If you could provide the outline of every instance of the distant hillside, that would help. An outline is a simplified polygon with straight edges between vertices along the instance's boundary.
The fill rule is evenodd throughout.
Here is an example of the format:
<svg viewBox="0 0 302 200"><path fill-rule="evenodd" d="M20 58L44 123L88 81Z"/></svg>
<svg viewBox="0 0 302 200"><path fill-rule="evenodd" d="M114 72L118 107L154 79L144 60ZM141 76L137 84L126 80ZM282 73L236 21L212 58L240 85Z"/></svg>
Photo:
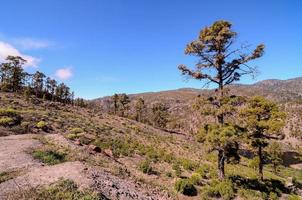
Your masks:
<svg viewBox="0 0 302 200"><path fill-rule="evenodd" d="M183 89L170 90L166 91L131 94L129 96L133 103L140 97L144 99L147 106L151 107L152 104L156 102L161 102L169 106L169 110L172 116L172 121L169 125L169 128L176 129L183 132L196 132L201 123L206 121L201 116L192 109L192 105L198 95L210 95L214 90L189 88L181 88ZM258 82L250 85L240 84L229 86L231 93L243 96L249 96L260 95L282 104L289 113L289 118L288 127L291 126L294 130L302 128L302 122L295 121L302 117L299 117L302 110L302 77L292 79L284 80L271 79ZM106 110L110 101L110 97L104 97L93 100L96 104L101 106Z"/></svg>
<svg viewBox="0 0 302 200"><path fill-rule="evenodd" d="M271 79L260 81L250 85L244 84L238 84L230 86L232 92L237 94L250 96L251 95L262 95L269 98L279 102L283 101L296 100L300 100L302 97L302 77L285 80ZM130 97L133 98L141 97L148 101L155 101L159 100L168 101L176 101L174 102L191 100L198 95L208 94L213 90L190 88L179 88L181 89L163 91L157 92L152 92L133 94L129 94ZM103 97L93 100L93 101L97 102L101 102L111 97Z"/></svg>

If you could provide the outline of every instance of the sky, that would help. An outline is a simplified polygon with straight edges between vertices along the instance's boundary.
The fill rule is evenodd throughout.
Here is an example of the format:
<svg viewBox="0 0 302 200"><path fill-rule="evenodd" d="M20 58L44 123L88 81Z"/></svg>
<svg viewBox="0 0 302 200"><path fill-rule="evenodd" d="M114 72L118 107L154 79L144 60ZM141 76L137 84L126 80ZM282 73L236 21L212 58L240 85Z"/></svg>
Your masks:
<svg viewBox="0 0 302 200"><path fill-rule="evenodd" d="M20 55L28 61L25 70L29 72L40 70L49 76L65 82L75 91L76 96L91 99L116 93L135 93L165 90L187 87L201 88L204 84L199 81L187 80L181 76L177 68L180 63L193 66L197 59L183 54L186 44L196 39L200 30L218 20L224 19L232 22L234 31L238 32L237 43L248 43L254 47L263 42L266 46L265 55L251 64L258 66L260 72L255 79L247 78L242 79L241 83L251 83L266 79L287 79L302 76L302 1L298 0L196 0L70 0L29 0L25 1L13 0L2 0L0 16L0 62L8 55Z"/></svg>

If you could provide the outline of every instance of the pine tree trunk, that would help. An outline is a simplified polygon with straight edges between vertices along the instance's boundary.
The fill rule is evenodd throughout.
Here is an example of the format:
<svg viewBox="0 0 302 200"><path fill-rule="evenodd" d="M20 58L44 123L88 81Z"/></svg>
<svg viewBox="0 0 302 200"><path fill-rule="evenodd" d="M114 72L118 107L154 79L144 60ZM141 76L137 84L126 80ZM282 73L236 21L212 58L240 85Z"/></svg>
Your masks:
<svg viewBox="0 0 302 200"><path fill-rule="evenodd" d="M225 178L225 158L224 151L223 149L219 149L218 152L218 177L221 181L222 180ZM223 82L221 78L221 69L219 72L220 76L219 87L220 98L223 98L224 94L223 93ZM218 122L222 127L224 123L224 116L225 115L221 114L217 116ZM219 107L221 106L221 102L219 103ZM219 100L221 101L221 99Z"/></svg>
<svg viewBox="0 0 302 200"><path fill-rule="evenodd" d="M263 155L262 151L262 147L260 145L258 148L259 165L259 173L258 171L259 175L259 178L262 182L263 180L263 157L262 153Z"/></svg>
<svg viewBox="0 0 302 200"><path fill-rule="evenodd" d="M224 151L222 150L218 150L218 176L220 180L223 180L225 177L225 172L224 168L225 160Z"/></svg>

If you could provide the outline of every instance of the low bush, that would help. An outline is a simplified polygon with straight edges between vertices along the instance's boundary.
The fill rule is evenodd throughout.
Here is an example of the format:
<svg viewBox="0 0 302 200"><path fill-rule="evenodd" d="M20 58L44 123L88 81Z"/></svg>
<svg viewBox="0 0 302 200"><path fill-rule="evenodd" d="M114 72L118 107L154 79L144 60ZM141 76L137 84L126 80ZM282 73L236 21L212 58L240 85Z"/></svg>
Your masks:
<svg viewBox="0 0 302 200"><path fill-rule="evenodd" d="M290 194L287 199L288 200L301 200L302 198L300 196L292 194Z"/></svg>
<svg viewBox="0 0 302 200"><path fill-rule="evenodd" d="M201 182L202 178L200 174L198 173L193 173L190 178L191 183L195 185L201 185Z"/></svg>
<svg viewBox="0 0 302 200"><path fill-rule="evenodd" d="M206 137L206 132L204 128L201 128L195 136L197 142L203 143L205 141Z"/></svg>
<svg viewBox="0 0 302 200"><path fill-rule="evenodd" d="M302 184L301 180L299 180L295 177L293 177L292 182L294 186L295 187L301 189L302 188Z"/></svg>
<svg viewBox="0 0 302 200"><path fill-rule="evenodd" d="M48 123L44 121L39 121L36 125L37 128L43 130L44 131L48 131L49 130Z"/></svg>
<svg viewBox="0 0 302 200"><path fill-rule="evenodd" d="M185 170L189 170L192 171L196 169L198 165L193 161L184 158L180 160L180 164L182 165Z"/></svg>
<svg viewBox="0 0 302 200"><path fill-rule="evenodd" d="M173 175L172 172L166 172L166 174L165 175L170 178L174 176Z"/></svg>
<svg viewBox="0 0 302 200"><path fill-rule="evenodd" d="M14 119L10 117L4 116L0 118L0 126L4 126L5 127L14 125Z"/></svg>
<svg viewBox="0 0 302 200"><path fill-rule="evenodd" d="M148 159L146 159L142 161L139 165L139 167L140 171L141 171L146 174L152 174L153 171L152 170L151 161Z"/></svg>
<svg viewBox="0 0 302 200"><path fill-rule="evenodd" d="M181 167L178 163L174 163L172 166L172 168L175 172L175 175L176 177L180 177L182 173L182 171Z"/></svg>
<svg viewBox="0 0 302 200"><path fill-rule="evenodd" d="M44 163L51 165L53 165L61 163L65 161L66 161L66 156L67 154L62 152L51 150L34 150L32 154L34 158L39 160Z"/></svg>
<svg viewBox="0 0 302 200"><path fill-rule="evenodd" d="M69 139L74 140L79 138L84 135L84 130L81 128L74 128L70 129L68 134L67 137Z"/></svg>
<svg viewBox="0 0 302 200"><path fill-rule="evenodd" d="M215 180L211 182L211 184L204 187L204 194L209 197L214 197L219 198L219 197L225 200L229 200L233 198L235 195L233 183L229 180L221 181Z"/></svg>
<svg viewBox="0 0 302 200"><path fill-rule="evenodd" d="M69 134L77 134L75 135L82 133L84 133L84 130L81 128L72 128L71 130L70 128Z"/></svg>
<svg viewBox="0 0 302 200"><path fill-rule="evenodd" d="M175 182L175 190L178 192L188 196L196 196L197 194L197 190L194 185L190 180L186 179L180 179Z"/></svg>
<svg viewBox="0 0 302 200"><path fill-rule="evenodd" d="M3 116L14 117L19 115L17 111L13 109L9 108L7 109L0 109L0 116Z"/></svg>
<svg viewBox="0 0 302 200"><path fill-rule="evenodd" d="M270 192L269 196L269 200L278 200L279 198L277 194L273 192Z"/></svg>
<svg viewBox="0 0 302 200"><path fill-rule="evenodd" d="M209 173L210 169L209 165L204 164L202 165L201 166L197 168L195 172L199 174L201 174L199 175L203 178L207 178L207 174Z"/></svg>
<svg viewBox="0 0 302 200"><path fill-rule="evenodd" d="M260 192L255 190L247 189L241 189L237 191L238 195L238 196L244 200L252 200L250 199L258 200L262 200L263 198L263 194Z"/></svg>
<svg viewBox="0 0 302 200"><path fill-rule="evenodd" d="M22 118L18 113L16 110L8 108L9 109L0 109L0 126L9 127L21 124Z"/></svg>

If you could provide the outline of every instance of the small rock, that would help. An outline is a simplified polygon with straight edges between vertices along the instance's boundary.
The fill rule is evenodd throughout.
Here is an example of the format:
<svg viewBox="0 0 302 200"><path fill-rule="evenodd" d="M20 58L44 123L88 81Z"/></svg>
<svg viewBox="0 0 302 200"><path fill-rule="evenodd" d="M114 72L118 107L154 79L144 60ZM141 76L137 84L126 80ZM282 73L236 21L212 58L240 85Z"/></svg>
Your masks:
<svg viewBox="0 0 302 200"><path fill-rule="evenodd" d="M78 145L81 145L81 143L79 139L76 139L74 143L74 144Z"/></svg>
<svg viewBox="0 0 302 200"><path fill-rule="evenodd" d="M113 157L113 154L111 149L105 149L104 152L107 156L112 157Z"/></svg>

